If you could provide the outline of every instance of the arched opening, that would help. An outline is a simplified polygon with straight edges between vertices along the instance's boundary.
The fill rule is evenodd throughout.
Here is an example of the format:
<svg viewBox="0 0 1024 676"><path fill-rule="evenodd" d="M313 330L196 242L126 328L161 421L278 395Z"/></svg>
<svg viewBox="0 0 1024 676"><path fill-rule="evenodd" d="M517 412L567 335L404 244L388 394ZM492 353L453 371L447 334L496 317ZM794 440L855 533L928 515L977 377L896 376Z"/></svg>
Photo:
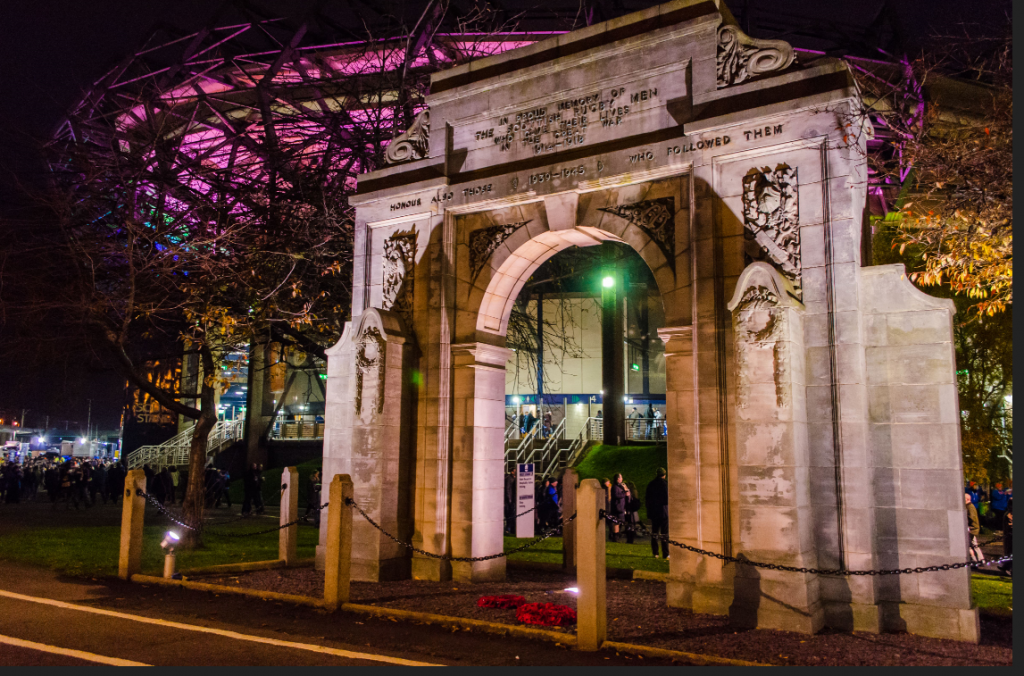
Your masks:
<svg viewBox="0 0 1024 676"><path fill-rule="evenodd" d="M505 470L512 471L517 463L534 463L537 477L556 476L574 463L591 442L622 445L660 443L666 440L664 346L656 333L665 323L664 304L651 268L631 246L608 236L602 243L587 247L569 246L548 256L530 273L521 275L518 294L507 302L503 320L506 347L512 351L505 372Z"/></svg>

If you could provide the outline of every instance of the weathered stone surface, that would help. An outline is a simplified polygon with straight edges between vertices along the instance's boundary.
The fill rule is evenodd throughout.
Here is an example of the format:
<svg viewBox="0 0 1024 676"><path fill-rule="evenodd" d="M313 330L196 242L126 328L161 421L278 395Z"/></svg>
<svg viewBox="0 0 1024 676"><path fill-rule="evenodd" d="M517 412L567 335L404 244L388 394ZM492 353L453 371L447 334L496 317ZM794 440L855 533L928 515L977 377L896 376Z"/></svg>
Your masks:
<svg viewBox="0 0 1024 676"><path fill-rule="evenodd" d="M329 361L324 474L351 474L357 500L420 548L439 554L481 557L502 548L504 342L510 308L525 281L545 260L567 248L616 241L634 248L652 270L664 305L670 535L693 546L762 561L855 568L966 558L961 506L945 493L959 491L961 466L950 302L932 299L911 286L900 266L861 267L861 226L867 178L863 143L844 142L835 118L860 108L844 63L822 59L810 67L790 63L786 46L747 42L710 2L679 0L434 75L428 113L392 147L406 162L362 176L356 207L353 319ZM810 632L825 626L870 631L897 629L970 640L977 634L964 576L931 581L829 578L778 573L678 551L671 557L668 603L728 615L738 624ZM410 575L432 579L495 580L504 575L504 559L472 564L404 556L404 550L353 523L354 576ZM594 384L586 364L565 362L562 375ZM731 102L763 93L780 100L755 108ZM405 322L405 333L383 326L391 309ZM366 332L369 316L381 319L380 338Z"/></svg>

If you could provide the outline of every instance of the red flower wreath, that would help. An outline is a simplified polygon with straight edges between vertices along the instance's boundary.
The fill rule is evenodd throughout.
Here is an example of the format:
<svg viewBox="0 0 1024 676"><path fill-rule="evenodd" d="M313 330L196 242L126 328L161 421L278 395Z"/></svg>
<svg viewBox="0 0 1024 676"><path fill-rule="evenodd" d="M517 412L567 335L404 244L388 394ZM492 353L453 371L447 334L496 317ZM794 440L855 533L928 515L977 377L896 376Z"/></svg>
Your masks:
<svg viewBox="0 0 1024 676"><path fill-rule="evenodd" d="M478 606L490 608L512 609L517 608L526 603L525 597L516 595L499 595L495 596L482 596L478 601Z"/></svg>
<svg viewBox="0 0 1024 676"><path fill-rule="evenodd" d="M567 606L548 603L531 603L518 606L515 618L522 623L549 626L564 626L576 623L577 617L575 610Z"/></svg>

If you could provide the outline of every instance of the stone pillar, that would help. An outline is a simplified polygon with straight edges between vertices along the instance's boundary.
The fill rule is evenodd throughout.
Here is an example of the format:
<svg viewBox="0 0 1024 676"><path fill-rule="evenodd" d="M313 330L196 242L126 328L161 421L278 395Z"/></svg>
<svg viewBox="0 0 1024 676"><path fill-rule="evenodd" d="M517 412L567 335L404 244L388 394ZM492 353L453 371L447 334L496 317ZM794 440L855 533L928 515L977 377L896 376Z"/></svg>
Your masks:
<svg viewBox="0 0 1024 676"><path fill-rule="evenodd" d="M406 542L412 539L411 500L415 437L415 406L412 383L415 346L408 341L402 320L395 313L371 308L347 326L339 343L328 350L327 402L324 447L324 476L347 474L353 478L355 502L387 532ZM352 579L370 581L405 579L410 576L409 550L394 542L360 517L353 526ZM321 542L325 542L326 524L321 522Z"/></svg>
<svg viewBox="0 0 1024 676"><path fill-rule="evenodd" d="M698 427L696 423L694 340L692 326L659 328L658 335L665 344L666 384L666 416L669 428L667 439L667 479L669 487L669 502L668 509L670 538L703 548L705 544L701 526L704 507L700 481L701 457L699 451ZM667 603L671 607L691 608L699 577L710 561L683 549L674 548L670 560L670 577L666 584Z"/></svg>
<svg viewBox="0 0 1024 676"><path fill-rule="evenodd" d="M130 580L131 576L141 571L141 559L144 518L145 498L137 494L138 490L145 491L146 485L146 479L143 470L128 470L125 482L125 493L123 502L118 574L121 579Z"/></svg>
<svg viewBox="0 0 1024 676"><path fill-rule="evenodd" d="M452 345L453 369L453 395L451 511L451 553L457 557L475 557L495 554L503 550L504 447L503 442L504 422L505 366L512 352L506 348L480 343ZM451 564L453 579L474 581L503 580L505 575L505 559L501 557L487 562Z"/></svg>
<svg viewBox="0 0 1024 676"><path fill-rule="evenodd" d="M327 517L324 521L327 528L325 567L324 601L327 609L333 611L349 601L351 571L353 508L345 504L346 499L353 499L353 485L349 475L335 475L329 486L328 509Z"/></svg>
<svg viewBox="0 0 1024 676"><path fill-rule="evenodd" d="M286 467L282 473L281 482L281 495L279 525L283 526L295 520L298 516L298 506L299 474L295 467ZM282 528L279 532L279 554L278 558L284 561L286 565L294 565L297 561L297 547L298 523Z"/></svg>
<svg viewBox="0 0 1024 676"><path fill-rule="evenodd" d="M873 485L877 531L878 563L885 568L927 566L968 560L966 514L963 502L963 479L953 326L955 307L951 300L931 297L912 286L902 265L885 265L861 270L868 372L869 426L874 460ZM978 643L980 636L979 616L970 594L969 568L884 579L878 587L883 629Z"/></svg>
<svg viewBox="0 0 1024 676"><path fill-rule="evenodd" d="M735 434L737 453L738 538L736 552L755 561L814 568L817 564L809 490L809 455L807 445L802 304L795 300L792 285L767 263L754 262L741 273L732 299L728 306L733 315L734 344L736 359L735 396ZM734 598L729 612L735 625L814 633L822 628L824 620L817 576L739 566L734 577Z"/></svg>
<svg viewBox="0 0 1024 676"><path fill-rule="evenodd" d="M574 469L570 468L565 470L561 478L562 494L562 511L563 519L568 518L577 511L577 496L578 472ZM577 566L576 533L578 529L576 520L563 525L563 568L573 569Z"/></svg>
<svg viewBox="0 0 1024 676"><path fill-rule="evenodd" d="M577 574L578 599L577 604L577 649L583 651L594 651L599 650L607 635L606 572L606 530L605 519L599 516L605 505L605 490L597 479L584 479L580 485L577 523L577 550L578 555Z"/></svg>

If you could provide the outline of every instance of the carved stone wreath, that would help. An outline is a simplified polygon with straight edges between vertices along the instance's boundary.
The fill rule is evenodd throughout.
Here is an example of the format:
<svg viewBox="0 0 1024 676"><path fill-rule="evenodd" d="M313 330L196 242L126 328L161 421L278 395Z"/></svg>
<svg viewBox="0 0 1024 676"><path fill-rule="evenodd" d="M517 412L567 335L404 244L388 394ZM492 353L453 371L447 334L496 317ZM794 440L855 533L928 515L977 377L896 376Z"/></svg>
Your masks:
<svg viewBox="0 0 1024 676"><path fill-rule="evenodd" d="M773 171L766 167L762 170L752 169L743 179L743 190L742 197L744 222L747 238L753 240L783 274L794 283L795 289L800 296L801 257L797 181L797 170L783 164ZM759 258L756 247L751 258Z"/></svg>
<svg viewBox="0 0 1024 676"><path fill-rule="evenodd" d="M718 88L740 83L769 72L782 70L791 65L795 57L792 47L786 42L779 40L762 40L749 37L736 26L724 25L719 28L717 39L718 46L716 62L717 66L717 84Z"/></svg>
<svg viewBox="0 0 1024 676"><path fill-rule="evenodd" d="M675 209L673 197L664 197L639 202L632 204L601 208L599 210L619 217L637 226L654 241L669 263L670 267L675 271L675 247L674 224Z"/></svg>
<svg viewBox="0 0 1024 676"><path fill-rule="evenodd" d="M380 309L389 310L408 315L412 309L415 256L416 250L416 231L414 227L408 231L396 231L384 242L383 253L383 294Z"/></svg>
<svg viewBox="0 0 1024 676"><path fill-rule="evenodd" d="M529 220L507 224L501 224L479 229L471 233L469 237L469 259L471 276L474 281L495 250L506 240L519 229L532 221Z"/></svg>
<svg viewBox="0 0 1024 676"><path fill-rule="evenodd" d="M397 137L387 146L385 153L385 159L388 164L393 164L426 158L429 148L429 110L424 110L417 115L408 130Z"/></svg>
<svg viewBox="0 0 1024 676"><path fill-rule="evenodd" d="M372 402L370 409L377 415L381 414L383 409L386 367L386 341L377 328L369 327L363 333L357 345L355 360L356 367L355 400L355 411L357 416L362 415L363 405L363 393L364 377L368 374L372 377L376 371L377 380Z"/></svg>
<svg viewBox="0 0 1024 676"><path fill-rule="evenodd" d="M782 336L785 320L783 308L779 306L779 300L776 294L765 286L752 286L745 292L733 313L735 320L737 363L739 373L737 399L739 408L744 409L748 406L750 393L748 377L753 350L771 347L773 360L773 376L776 393L776 405L780 408L788 407L790 403L789 389L785 386L790 369L788 347Z"/></svg>

